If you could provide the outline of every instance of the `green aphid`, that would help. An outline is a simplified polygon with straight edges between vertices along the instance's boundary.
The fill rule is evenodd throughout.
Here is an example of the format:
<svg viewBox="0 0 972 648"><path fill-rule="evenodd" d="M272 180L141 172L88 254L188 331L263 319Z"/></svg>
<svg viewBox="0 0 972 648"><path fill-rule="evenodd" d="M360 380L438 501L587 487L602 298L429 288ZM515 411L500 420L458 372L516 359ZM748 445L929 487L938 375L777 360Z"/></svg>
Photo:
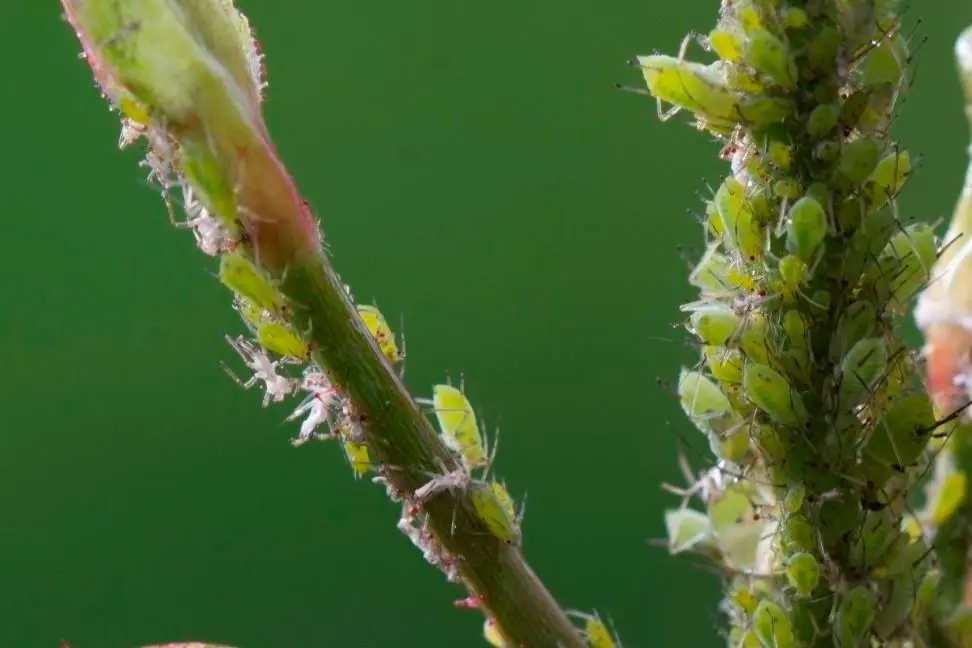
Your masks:
<svg viewBox="0 0 972 648"><path fill-rule="evenodd" d="M838 595L838 601L834 616L833 631L836 645L842 648L863 648L871 630L871 626L875 618L877 605L875 594L869 590L866 586L860 585Z"/></svg>
<svg viewBox="0 0 972 648"><path fill-rule="evenodd" d="M809 16L805 10L797 7L788 7L783 10L783 22L787 29L796 30L804 29L809 23Z"/></svg>
<svg viewBox="0 0 972 648"><path fill-rule="evenodd" d="M914 297L927 281L932 267L937 257L937 240L931 226L926 223L914 223L893 236L880 255L876 270L879 275L877 279L879 285L887 291L893 307L901 309Z"/></svg>
<svg viewBox="0 0 972 648"><path fill-rule="evenodd" d="M731 289L729 277L729 261L719 250L720 243L716 243L709 246L689 276L689 284L700 289L704 294L717 295L725 292Z"/></svg>
<svg viewBox="0 0 972 648"><path fill-rule="evenodd" d="M731 569L749 571L755 570L759 545L766 535L766 521L757 515L753 501L755 494L747 485L734 484L708 501L708 513L712 529L722 562Z"/></svg>
<svg viewBox="0 0 972 648"><path fill-rule="evenodd" d="M867 86L882 85L898 86L904 80L908 59L907 39L901 33L886 36L877 41L855 70L860 76L862 82Z"/></svg>
<svg viewBox="0 0 972 648"><path fill-rule="evenodd" d="M938 569L932 569L925 575L920 584L915 595L913 604L909 613L909 618L912 624L919 625L923 623L930 609L932 603L938 591L942 576L942 572Z"/></svg>
<svg viewBox="0 0 972 648"><path fill-rule="evenodd" d="M799 350L804 350L808 348L809 343L807 322L805 318L799 311L790 309L786 311L783 316L782 325L791 348Z"/></svg>
<svg viewBox="0 0 972 648"><path fill-rule="evenodd" d="M805 515L799 514L789 514L784 520L782 525L783 537L788 544L802 551L811 552L817 548L816 537L813 526Z"/></svg>
<svg viewBox="0 0 972 648"><path fill-rule="evenodd" d="M799 293L802 286L809 279L809 268L806 262L794 255L788 255L779 261L778 269L780 276L783 291L786 298L791 300Z"/></svg>
<svg viewBox="0 0 972 648"><path fill-rule="evenodd" d="M818 309L824 312L829 311L831 306L833 297L829 291L822 289L814 292L811 296L811 303Z"/></svg>
<svg viewBox="0 0 972 648"><path fill-rule="evenodd" d="M737 608L747 616L752 616L755 612L759 601L752 585L744 580L736 580L730 584L730 588L727 597Z"/></svg>
<svg viewBox="0 0 972 648"><path fill-rule="evenodd" d="M705 344L719 346L725 345L739 329L741 318L737 315L727 306L718 302L697 305L690 317L689 326L691 331Z"/></svg>
<svg viewBox="0 0 972 648"><path fill-rule="evenodd" d="M257 325L257 340L265 349L284 357L305 361L309 359L310 353L310 346L288 326L279 322L267 321Z"/></svg>
<svg viewBox="0 0 972 648"><path fill-rule="evenodd" d="M641 68L650 94L660 101L691 112L705 124L724 129L742 121L757 126L780 122L791 113L792 103L780 98L751 95L729 88L726 83L726 75L721 63L705 65L665 55L650 55L636 58Z"/></svg>
<svg viewBox="0 0 972 648"><path fill-rule="evenodd" d="M837 125L840 115L840 107L836 104L831 103L817 105L811 112L806 123L806 128L809 135L816 138L822 137L831 133Z"/></svg>
<svg viewBox="0 0 972 648"><path fill-rule="evenodd" d="M866 338L856 343L845 356L839 365L840 387L840 404L843 411L848 411L866 400L868 394L877 380L883 376L887 368L888 354L884 340L880 338Z"/></svg>
<svg viewBox="0 0 972 648"><path fill-rule="evenodd" d="M797 426L805 423L808 415L798 392L791 387L786 378L770 367L754 362L748 362L744 371L743 389L748 399L778 423L789 426Z"/></svg>
<svg viewBox="0 0 972 648"><path fill-rule="evenodd" d="M252 328L256 327L268 317L265 312L248 299L238 294L234 295L234 307L241 316L244 322L248 327Z"/></svg>
<svg viewBox="0 0 972 648"><path fill-rule="evenodd" d="M724 74L719 66L700 64L665 55L651 55L637 58L650 93L659 100L687 110L707 121L727 124L735 122L739 115L739 95L724 85Z"/></svg>
<svg viewBox="0 0 972 648"><path fill-rule="evenodd" d="M790 556L786 562L785 573L788 581L800 597L809 597L816 588L820 578L820 567L818 561L809 553L801 552Z"/></svg>
<svg viewBox="0 0 972 648"><path fill-rule="evenodd" d="M440 384L433 387L432 405L440 430L440 437L447 446L462 457L464 463L470 470L486 466L489 461L485 442L474 409L462 390L448 384Z"/></svg>
<svg viewBox="0 0 972 648"><path fill-rule="evenodd" d="M765 14L766 5L764 0L745 0L734 5L734 17L741 28L747 36L757 30L763 28L764 24L761 14Z"/></svg>
<svg viewBox="0 0 972 648"><path fill-rule="evenodd" d="M710 200L705 203L706 233L710 233L718 237L722 237L723 227L721 218L715 205L714 201Z"/></svg>
<svg viewBox="0 0 972 648"><path fill-rule="evenodd" d="M720 437L739 428L743 422L727 397L715 382L698 372L682 369L678 384L678 393L683 410L700 431Z"/></svg>
<svg viewBox="0 0 972 648"><path fill-rule="evenodd" d="M517 513L514 502L505 484L495 481L491 481L490 486L493 490L498 500L509 518L517 521L519 526L521 516Z"/></svg>
<svg viewBox="0 0 972 648"><path fill-rule="evenodd" d="M897 528L893 517L887 507L879 511L867 511L862 522L855 532L853 542L851 546L851 559L856 566L860 567L871 566L879 564L887 557L890 549L896 538L902 535L901 530Z"/></svg>
<svg viewBox="0 0 972 648"><path fill-rule="evenodd" d="M911 165L910 154L906 151L894 151L883 157L871 175L866 186L866 193L869 211L873 212L885 206L888 202L896 197L903 187L911 171Z"/></svg>
<svg viewBox="0 0 972 648"><path fill-rule="evenodd" d="M811 262L820 245L826 236L828 228L828 219L823 205L812 197L808 195L795 202L788 211L786 247L788 251L807 263Z"/></svg>
<svg viewBox="0 0 972 648"><path fill-rule="evenodd" d="M788 200L796 200L801 192L801 186L798 181L790 179L781 179L773 183L773 194L776 198Z"/></svg>
<svg viewBox="0 0 972 648"><path fill-rule="evenodd" d="M754 286L753 280L748 276L732 265L727 257L719 251L721 243L717 242L708 246L706 251L689 276L689 283L699 289L704 296L721 296L735 290L752 290Z"/></svg>
<svg viewBox="0 0 972 648"><path fill-rule="evenodd" d="M765 314L758 312L751 312L746 317L741 331L738 336L738 347L748 360L763 364L768 364L770 355L770 327Z"/></svg>
<svg viewBox="0 0 972 648"><path fill-rule="evenodd" d="M892 108L898 96L898 86L888 83L871 86L867 104L863 113L858 120L857 127L859 131L866 133L874 133L882 136L886 134L888 126L894 115Z"/></svg>
<svg viewBox="0 0 972 648"><path fill-rule="evenodd" d="M742 520L752 518L754 513L752 489L744 484L733 484L708 501L708 515L715 533L719 534L736 525Z"/></svg>
<svg viewBox="0 0 972 648"><path fill-rule="evenodd" d="M745 188L736 178L728 176L717 191L714 200L717 209L722 221L727 247L738 252L746 262L754 262L763 256L765 245L765 234L754 212Z"/></svg>
<svg viewBox="0 0 972 648"><path fill-rule="evenodd" d="M852 92L844 99L840 109L839 122L844 132L848 133L857 127L860 120L867 110L873 89L869 87L859 87Z"/></svg>
<svg viewBox="0 0 972 648"><path fill-rule="evenodd" d="M753 630L764 648L796 648L796 641L790 621L783 609L776 603L765 598L759 604L753 616Z"/></svg>
<svg viewBox="0 0 972 648"><path fill-rule="evenodd" d="M741 384L743 376L744 359L740 351L720 346L706 345L703 350L705 363L713 377L723 384L734 385Z"/></svg>
<svg viewBox="0 0 972 648"><path fill-rule="evenodd" d="M793 631L799 646L814 646L822 643L830 648L829 642L821 642L821 635L825 634L828 625L827 618L830 612L831 604L829 597L822 600L817 595L804 598L790 597L787 611Z"/></svg>
<svg viewBox="0 0 972 648"><path fill-rule="evenodd" d="M843 44L843 36L836 26L826 25L820 27L810 42L808 48L808 56L811 70L832 70L838 54Z"/></svg>
<svg viewBox="0 0 972 648"><path fill-rule="evenodd" d="M764 648L753 630L737 627L733 627L730 631L730 645L734 648Z"/></svg>
<svg viewBox="0 0 972 648"><path fill-rule="evenodd" d="M510 515L510 509L498 495L492 484L478 481L474 481L469 484L468 490L469 496L477 515L495 537L505 543L518 545L520 541L520 531L518 522L515 515Z"/></svg>
<svg viewBox="0 0 972 648"><path fill-rule="evenodd" d="M820 528L820 535L824 545L830 545L834 542L842 542L845 534L857 529L860 523L862 511L861 502L853 493L843 491L833 498L827 499L820 504L816 521Z"/></svg>
<svg viewBox="0 0 972 648"><path fill-rule="evenodd" d="M397 346L395 336L381 312L374 305L358 305L356 308L366 327L378 345L381 352L393 365L401 361L403 357Z"/></svg>
<svg viewBox="0 0 972 648"><path fill-rule="evenodd" d="M794 514L800 511L805 501L806 491L806 487L802 484L797 484L786 489L782 502L784 512L788 515Z"/></svg>
<svg viewBox="0 0 972 648"><path fill-rule="evenodd" d="M283 309L283 303L281 295L267 277L250 261L239 252L224 254L221 258L219 274L220 281L236 294L248 300L260 308L278 315Z"/></svg>
<svg viewBox="0 0 972 648"><path fill-rule="evenodd" d="M709 518L705 513L688 508L682 508L665 511L665 521L669 550L673 555L692 550L713 549L713 534Z"/></svg>
<svg viewBox="0 0 972 648"><path fill-rule="evenodd" d="M902 574L912 575L914 585L931 565L933 555L924 537L913 538L903 535L897 536L894 544L888 552L890 557L885 561L884 569L875 570L876 576L894 578ZM914 577L915 571L919 571L919 577Z"/></svg>
<svg viewBox="0 0 972 648"><path fill-rule="evenodd" d="M760 227L765 239L765 227L771 224L775 224L779 211L779 207L769 188L769 183L773 178L769 178L763 186L756 189L749 194L750 206L756 222ZM771 161L778 166L789 164L791 160L790 155L792 151L790 147L775 141L770 146ZM762 245L765 246L765 240Z"/></svg>
<svg viewBox="0 0 972 648"><path fill-rule="evenodd" d="M829 351L831 359L836 362L840 362L851 348L861 340L872 335L876 328L878 319L876 309L870 301L856 301L845 308L838 319L836 334L832 337Z"/></svg>
<svg viewBox="0 0 972 648"><path fill-rule="evenodd" d="M886 585L889 591L885 594L871 624L871 632L881 639L887 639L897 632L909 619L910 613L915 603L917 590L927 568L923 569L919 564L919 569L899 574Z"/></svg>
<svg viewBox="0 0 972 648"><path fill-rule="evenodd" d="M776 84L787 90L795 88L797 77L797 69L793 57L785 43L767 30L762 28L751 30L744 42L743 57L746 63Z"/></svg>
<svg viewBox="0 0 972 648"><path fill-rule="evenodd" d="M224 175L225 166L214 155L206 142L202 142L195 139L186 139L181 142L179 157L181 169L204 207L226 227L232 232L238 229L237 199L232 183L228 182Z"/></svg>
<svg viewBox="0 0 972 648"><path fill-rule="evenodd" d="M759 548L767 534L767 527L765 521L750 519L726 528L717 534L716 541L721 561L726 568L744 573L755 571L758 567Z"/></svg>
<svg viewBox="0 0 972 648"><path fill-rule="evenodd" d="M882 143L870 138L862 138L845 143L841 151L838 167L838 172L854 186L862 185L870 176L877 166L883 151Z"/></svg>
<svg viewBox="0 0 972 648"><path fill-rule="evenodd" d="M344 439L342 442L343 449L351 467L355 478L359 479L370 471L371 467L370 457L367 446L363 444Z"/></svg>
<svg viewBox="0 0 972 648"><path fill-rule="evenodd" d="M716 28L711 31L706 38L706 42L711 50L715 52L721 59L728 62L737 63L741 61L742 55L743 42L741 37L736 32L721 28Z"/></svg>
<svg viewBox="0 0 972 648"><path fill-rule="evenodd" d="M816 142L812 150L813 158L819 161L830 163L838 159L841 149L841 145L839 141L835 139L825 139Z"/></svg>
<svg viewBox="0 0 972 648"><path fill-rule="evenodd" d="M864 449L864 456L893 469L897 472L912 465L917 461L927 444L935 425L935 416L930 401L923 391L903 395L895 400L891 407L877 423Z"/></svg>

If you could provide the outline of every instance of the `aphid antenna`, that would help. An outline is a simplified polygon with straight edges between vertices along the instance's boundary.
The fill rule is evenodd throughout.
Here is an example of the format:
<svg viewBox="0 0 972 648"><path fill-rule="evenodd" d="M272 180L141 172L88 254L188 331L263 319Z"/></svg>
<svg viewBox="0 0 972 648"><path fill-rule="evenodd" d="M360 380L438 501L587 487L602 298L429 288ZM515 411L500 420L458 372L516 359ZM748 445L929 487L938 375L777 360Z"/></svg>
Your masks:
<svg viewBox="0 0 972 648"><path fill-rule="evenodd" d="M499 447L500 430L500 426L497 424L494 435L494 444L492 450L490 447L489 436L484 431L482 435L483 439L483 448L484 452L487 456L487 460L483 466L482 480L487 480L490 472L494 464Z"/></svg>
<svg viewBox="0 0 972 648"><path fill-rule="evenodd" d="M412 400L418 405L426 407L434 407L434 403L433 399L420 397L416 397Z"/></svg>
<svg viewBox="0 0 972 648"><path fill-rule="evenodd" d="M615 88L629 93L645 96L652 97L651 93L647 90L639 87L631 86L619 83L615 83Z"/></svg>
<svg viewBox="0 0 972 648"><path fill-rule="evenodd" d="M400 366L399 375L400 380L404 381L405 376L407 353L407 342L405 333L404 312L400 313L399 337L401 341L401 351L399 355Z"/></svg>

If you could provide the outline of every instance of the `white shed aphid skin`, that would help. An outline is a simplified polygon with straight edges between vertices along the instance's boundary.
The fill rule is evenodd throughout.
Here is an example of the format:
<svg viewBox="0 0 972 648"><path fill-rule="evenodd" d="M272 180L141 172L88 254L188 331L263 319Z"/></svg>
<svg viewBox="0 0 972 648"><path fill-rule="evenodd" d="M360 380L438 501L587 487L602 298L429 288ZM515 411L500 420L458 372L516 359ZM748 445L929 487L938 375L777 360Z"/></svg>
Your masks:
<svg viewBox="0 0 972 648"><path fill-rule="evenodd" d="M444 466L440 466L444 472L432 476L430 480L414 492L409 508L409 516L413 517L417 515L422 506L431 499L447 491L455 494L460 491L466 491L473 478L465 466L461 465L453 470L446 470ZM455 530L456 511L453 510L452 520L450 528L453 534Z"/></svg>
<svg viewBox="0 0 972 648"><path fill-rule="evenodd" d="M190 185L186 184L183 187L183 206L187 219L183 221L179 221L172 217L170 219L175 227L185 229L191 229L196 240L197 245L203 253L214 257L226 252L232 251L238 243L232 236L220 220L211 215L201 202L196 198Z"/></svg>
<svg viewBox="0 0 972 648"><path fill-rule="evenodd" d="M324 424L330 426L331 420L331 408L335 400L325 392L312 394L287 417L286 421L292 421L301 416L305 417L301 424L298 436L291 441L294 446L301 446L313 439L324 439L332 437L330 430L324 434L317 432L317 428Z"/></svg>
<svg viewBox="0 0 972 648"><path fill-rule="evenodd" d="M406 507L411 506L405 503L407 499L405 496L392 481L389 475L395 468L387 464L379 464L376 469L378 475L372 478L372 482L379 485L383 485L386 489L387 496L394 503L402 503Z"/></svg>
<svg viewBox="0 0 972 648"><path fill-rule="evenodd" d="M442 547L436 539L434 535L424 522L416 526L417 519L414 513L413 507L409 504L405 504L397 528L423 553L423 557L429 564L438 568L443 572L450 583L461 583L461 578L458 568L458 560Z"/></svg>
<svg viewBox="0 0 972 648"><path fill-rule="evenodd" d="M291 394L297 386L297 380L278 374L277 368L281 361L273 361L265 350L242 337L234 339L226 335L226 339L253 373L249 380L243 381L237 376L224 364L224 369L230 377L245 389L249 389L261 383L264 385L264 392L263 407L272 402L277 403L281 402Z"/></svg>
<svg viewBox="0 0 972 648"><path fill-rule="evenodd" d="M313 366L305 370L298 387L309 394L285 420L292 421L305 415L298 436L291 441L294 446L300 446L314 439L328 439L334 436L334 423L332 415L336 405L340 402L338 394L325 374ZM326 424L329 430L325 433L317 433L317 428Z"/></svg>
<svg viewBox="0 0 972 648"><path fill-rule="evenodd" d="M122 117L122 127L118 141L118 149L126 149L139 139L145 134L146 130L144 125L128 117Z"/></svg>
<svg viewBox="0 0 972 648"><path fill-rule="evenodd" d="M443 492L448 491L454 492L465 489L468 485L471 479L469 472L462 466L456 469L434 477L428 482L415 491L414 496L414 501L416 506L420 506L425 503L430 499Z"/></svg>
<svg viewBox="0 0 972 648"><path fill-rule="evenodd" d="M682 497L681 508L686 507L690 499L696 495L704 504L708 504L713 497L725 490L729 483L727 479L731 474L727 469L727 462L720 459L713 468L700 472L698 476L694 474L681 448L678 449L678 464L689 486L685 488L676 487L666 483L661 484L663 490Z"/></svg>

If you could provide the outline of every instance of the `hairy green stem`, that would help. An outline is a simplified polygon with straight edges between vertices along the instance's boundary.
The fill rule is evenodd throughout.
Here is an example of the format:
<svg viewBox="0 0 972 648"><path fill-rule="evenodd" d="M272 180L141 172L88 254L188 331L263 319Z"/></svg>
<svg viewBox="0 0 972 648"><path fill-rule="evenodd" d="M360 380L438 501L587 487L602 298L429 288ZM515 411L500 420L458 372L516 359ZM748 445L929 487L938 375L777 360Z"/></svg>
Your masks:
<svg viewBox="0 0 972 648"><path fill-rule="evenodd" d="M909 46L894 0L735 0L722 3L717 26L697 41L719 58L710 65L659 54L637 59L651 95L693 115L698 127L719 137L732 169L706 206L705 231L707 250L689 278L700 298L682 308L690 315L686 326L702 345L698 367L683 370L678 389L685 412L707 439L719 462L684 494L701 496L705 512L683 506L666 514L672 552L696 551L713 557L730 580L722 607L730 621L731 647L896 647L929 645L929 611L940 576L928 539L908 518L908 500L932 458L927 449L940 425L918 374L918 359L901 342L900 323L911 299L925 282L937 252L935 236L928 225L899 223L893 204L912 171L911 157L888 136L897 98L908 89Z"/></svg>
<svg viewBox="0 0 972 648"><path fill-rule="evenodd" d="M473 480L463 458L444 443L406 389L372 331L368 329L322 248L322 238L310 210L276 153L260 112L262 79L256 70L259 57L245 20L227 0L62 0L68 17L77 32L99 84L134 127L148 132L160 176L175 176L169 184L192 188L201 198L208 217L223 230L221 277L245 303L249 299L279 325L290 327L292 344L306 344L313 362L307 368L326 374L326 383L342 404L342 429L364 443L393 499L403 500L409 518L420 516L433 537L438 559L450 560L479 607L500 628L506 645L533 648L580 648L585 645L581 635L528 565L516 541L497 533L466 486L442 488L420 501L415 492L435 479L457 474ZM293 390L293 382L277 376L262 348L241 344L238 349L259 377L279 391Z"/></svg>
<svg viewBox="0 0 972 648"><path fill-rule="evenodd" d="M320 254L296 259L279 288L296 303L306 305L306 309L298 308L294 320L307 327L316 346L314 354L322 365L328 367L336 383L342 385L366 421L365 427L369 449L374 449L389 478L407 497L429 480L430 476L458 468L451 453L441 442L422 413L361 326L342 284ZM535 647L584 646L575 629L526 562L519 548L496 539L477 517L464 492L445 492L423 506L436 536L450 554L461 557L459 568L473 595L479 597L491 616L497 619L511 645Z"/></svg>

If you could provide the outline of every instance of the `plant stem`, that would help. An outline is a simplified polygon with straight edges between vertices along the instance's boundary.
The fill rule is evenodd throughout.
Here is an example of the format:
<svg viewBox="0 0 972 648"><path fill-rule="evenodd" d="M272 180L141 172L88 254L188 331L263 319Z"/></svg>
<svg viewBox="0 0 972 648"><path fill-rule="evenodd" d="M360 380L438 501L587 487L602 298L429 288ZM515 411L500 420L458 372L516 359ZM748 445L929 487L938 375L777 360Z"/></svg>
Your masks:
<svg viewBox="0 0 972 648"><path fill-rule="evenodd" d="M365 422L368 446L387 469L387 478L408 497L434 475L459 468L452 453L442 442L355 315L354 306L338 277L322 254L311 252L294 258L279 289L296 304L305 306L296 310L294 320L315 344L314 356L320 365L327 367L335 384L342 386ZM484 527L463 493L446 491L423 507L437 538L450 554L461 557L459 568L471 593L481 599L490 616L496 618L512 645L543 648L584 646L572 624L526 562L519 548L499 541Z"/></svg>
<svg viewBox="0 0 972 648"><path fill-rule="evenodd" d="M434 478L468 469L436 433L384 355L322 249L322 237L309 209L277 154L259 109L263 79L253 72L259 59L245 19L225 0L61 0L101 87L127 117L148 131L155 155L165 158L161 175L175 175L172 185L192 188L205 198L205 207L235 238L222 260L238 252L272 283L270 302L281 301L275 312L311 350L312 359L350 412L346 419L359 430L391 496L422 515L438 546L454 561L461 579L487 616L496 622L509 646L536 648L583 648L581 635L528 565L517 543L504 542L487 524L465 487L442 490L426 500L416 502L415 491Z"/></svg>

